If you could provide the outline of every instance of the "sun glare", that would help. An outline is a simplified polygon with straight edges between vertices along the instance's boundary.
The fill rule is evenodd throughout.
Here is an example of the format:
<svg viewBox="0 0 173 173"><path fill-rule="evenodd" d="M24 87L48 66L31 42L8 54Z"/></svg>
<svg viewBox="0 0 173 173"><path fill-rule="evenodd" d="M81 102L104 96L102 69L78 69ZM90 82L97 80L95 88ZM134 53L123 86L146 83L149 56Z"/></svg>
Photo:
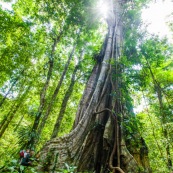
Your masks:
<svg viewBox="0 0 173 173"><path fill-rule="evenodd" d="M160 37L164 37L166 36L169 40L172 36L172 33L171 33L169 28L167 24L171 19L170 20L170 15L173 11L173 1L169 0L164 0L166 1L160 0L159 0L151 2L148 6L148 8L143 9L142 12L142 18L144 22L144 23L148 24L147 29L150 33L159 35Z"/></svg>
<svg viewBox="0 0 173 173"><path fill-rule="evenodd" d="M98 14L104 18L105 20L107 18L109 7L108 8L108 3L104 0L100 0L99 2L98 0L97 8Z"/></svg>
<svg viewBox="0 0 173 173"><path fill-rule="evenodd" d="M0 2L0 7L1 5L2 9L12 11L12 6L16 1L17 0L13 0L10 2Z"/></svg>

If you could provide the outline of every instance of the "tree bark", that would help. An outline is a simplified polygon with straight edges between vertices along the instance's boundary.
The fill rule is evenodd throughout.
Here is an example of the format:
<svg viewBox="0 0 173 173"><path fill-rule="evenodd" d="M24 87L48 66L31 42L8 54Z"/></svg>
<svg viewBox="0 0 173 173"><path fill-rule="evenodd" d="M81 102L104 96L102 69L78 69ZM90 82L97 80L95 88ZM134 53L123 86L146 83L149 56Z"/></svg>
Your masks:
<svg viewBox="0 0 173 173"><path fill-rule="evenodd" d="M3 98L0 102L0 108L4 102L12 89L18 80L20 78L16 78L7 92Z"/></svg>
<svg viewBox="0 0 173 173"><path fill-rule="evenodd" d="M54 39L53 39L54 41L52 45L52 48L49 59L49 67L47 75L47 78L40 94L40 104L37 112L36 115L31 131L32 132L30 133L35 135L31 135L31 137L27 144L27 148L34 148L34 146L36 139L36 132L38 128L40 121L41 116L45 105L45 100L47 89L49 85L49 84L52 74L54 63L54 57L55 49L57 45L60 40L62 33L61 31L60 34Z"/></svg>
<svg viewBox="0 0 173 173"><path fill-rule="evenodd" d="M96 86L99 75L100 69L101 66L99 65L101 62L103 58L105 52L108 36L106 36L104 43L102 47L102 49L99 55L96 60L98 64L96 64L93 68L92 72L88 81L85 88L83 95L79 104L78 109L77 111L75 120L73 125L73 129L74 129L82 118L88 106L90 100L92 96Z"/></svg>
<svg viewBox="0 0 173 173"><path fill-rule="evenodd" d="M16 126L15 125L14 132L16 132L20 125L24 117L24 114L23 114L20 119Z"/></svg>
<svg viewBox="0 0 173 173"><path fill-rule="evenodd" d="M75 78L77 71L79 68L81 61L80 59L82 58L80 56L78 64L76 65L74 70L72 76L71 80L70 85L67 90L61 105L61 108L55 124L54 127L51 137L51 139L57 137L58 135L58 134L62 120L63 119L67 104L70 97L73 91L73 88L75 84ZM81 55L82 57L82 52Z"/></svg>
<svg viewBox="0 0 173 173"><path fill-rule="evenodd" d="M9 116L11 111L9 112L8 113L8 114L4 116L4 117L0 124L0 131L4 125L5 124L7 119L8 119Z"/></svg>
<svg viewBox="0 0 173 173"><path fill-rule="evenodd" d="M162 90L159 82L156 80L150 65L147 59L148 58L145 58L147 63L147 65L149 69L154 85L157 95L157 96L159 103L160 112L161 118L162 132L164 137L166 141L165 143L166 147L165 150L166 148L167 162L167 166L170 171L172 167L172 163L170 151L170 144L168 140L168 132L166 128L165 129L164 125L166 122L166 118L164 112L164 107L163 103L164 105L163 101Z"/></svg>
<svg viewBox="0 0 173 173"><path fill-rule="evenodd" d="M19 102L15 107L14 105L11 111L10 109L10 113L9 111L7 118L6 116L3 126L1 128L0 135L0 139L8 127L10 123L13 119L16 113L23 103L24 100L27 95L29 90L30 90L31 87L29 86L25 92L21 97L20 99L19 97Z"/></svg>
<svg viewBox="0 0 173 173"><path fill-rule="evenodd" d="M49 104L48 105L45 115L43 117L38 129L38 134L41 134L46 122L54 104L56 98L58 94L63 81L65 76L70 63L74 53L76 46L75 44L74 46L66 63L62 74L60 79L54 92L51 98L51 100Z"/></svg>
<svg viewBox="0 0 173 173"><path fill-rule="evenodd" d="M0 132L0 138L1 138L5 131L8 127L10 123L13 119L15 115L22 103L20 102L14 109L13 111L10 111L10 115L6 121Z"/></svg>
<svg viewBox="0 0 173 173"><path fill-rule="evenodd" d="M156 137L155 132L155 128L150 115L146 102L145 95L144 97L144 92L142 91L143 98L145 103L145 108L147 112L148 117L151 125L152 131L153 136L156 144L160 153L160 155L163 159L164 156L161 148Z"/></svg>

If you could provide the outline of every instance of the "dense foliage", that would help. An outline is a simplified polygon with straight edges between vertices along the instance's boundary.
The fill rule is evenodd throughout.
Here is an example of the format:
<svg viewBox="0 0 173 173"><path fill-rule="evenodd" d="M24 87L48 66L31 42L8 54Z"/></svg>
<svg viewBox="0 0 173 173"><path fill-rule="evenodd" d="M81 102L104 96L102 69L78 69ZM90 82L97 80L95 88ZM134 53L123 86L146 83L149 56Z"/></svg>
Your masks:
<svg viewBox="0 0 173 173"><path fill-rule="evenodd" d="M27 146L30 147L29 143L32 138L38 143L37 150L42 146L46 140L50 139L51 134L54 127L53 125L59 113L65 95L69 95L64 102L68 102L63 113L63 119L59 131L59 135L63 135L71 130L77 107L79 101L85 84L95 62L94 61L93 55L98 53L101 46L104 35L95 29L99 26L103 32L106 28L94 19L92 22L87 14L86 16L86 9L91 7L89 1L87 4L71 2L70 1L58 3L51 1L46 2L42 1L17 1L13 6L13 11L5 10L1 8L1 46L1 85L1 98L0 107L1 111L0 122L0 127L1 145L5 146L1 151L2 160L0 161L2 165L5 161L9 159L22 148ZM37 127L33 128L33 123L38 121ZM76 66L77 68L75 74L73 75ZM86 8L82 7L86 4ZM45 114L48 117L45 119ZM73 84L73 87L69 87Z"/></svg>
<svg viewBox="0 0 173 173"><path fill-rule="evenodd" d="M103 41L105 37L106 25L101 16L97 14L98 10L96 6L96 1L72 1L66 0L59 2L52 0L43 1L41 0L18 0L13 6L12 10L7 10L0 7L0 27L1 31L0 36L0 70L0 88L0 146L2 146L0 150L0 165L9 164L14 158L13 165L15 165L19 150L25 148L32 148L38 151L48 139L67 134L72 128L78 104L93 66L99 59L99 54ZM124 98L124 102L130 118L124 121L126 140L133 145L137 131L144 138L149 150L149 156L151 167L154 172L168 172L172 169L173 151L172 145L173 141L173 121L172 117L173 111L172 97L173 80L172 45L165 39L160 39L156 36L150 36L144 31L140 30L140 10L144 3L139 1L127 4L124 8L124 36L123 55L119 63L123 68L124 72L122 76L123 82L121 88ZM133 110L135 106L143 104L143 110L135 114Z"/></svg>

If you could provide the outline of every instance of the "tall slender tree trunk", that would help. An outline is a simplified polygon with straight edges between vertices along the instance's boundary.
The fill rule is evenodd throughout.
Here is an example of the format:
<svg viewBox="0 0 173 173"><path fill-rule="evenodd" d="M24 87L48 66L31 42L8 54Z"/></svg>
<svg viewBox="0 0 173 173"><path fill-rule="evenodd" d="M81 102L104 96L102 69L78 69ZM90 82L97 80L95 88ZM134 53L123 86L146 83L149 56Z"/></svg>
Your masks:
<svg viewBox="0 0 173 173"><path fill-rule="evenodd" d="M0 124L0 131L4 125L5 124L7 119L8 119L9 116L11 111L9 112L8 113L8 114L4 116L4 117Z"/></svg>
<svg viewBox="0 0 173 173"><path fill-rule="evenodd" d="M54 57L55 49L58 43L59 42L62 35L62 32L60 32L60 34L54 39L53 39L54 41L52 45L52 48L51 53L49 57L49 67L47 75L47 78L45 83L41 91L40 96L40 104L37 112L36 115L31 131L32 132L30 133L35 135L31 135L31 137L27 144L27 148L34 148L34 146L37 134L36 136L36 134L40 121L41 116L45 105L45 100L46 94L49 84L52 74L54 63Z"/></svg>
<svg viewBox="0 0 173 173"><path fill-rule="evenodd" d="M0 102L0 108L4 102L9 94L10 92L13 88L21 76L23 75L24 71L23 69L20 73L21 74L12 80L14 80L11 86L3 98Z"/></svg>
<svg viewBox="0 0 173 173"><path fill-rule="evenodd" d="M16 132L18 128L19 128L22 121L24 117L24 114L23 114L20 119L16 126L15 125L14 132Z"/></svg>
<svg viewBox="0 0 173 173"><path fill-rule="evenodd" d="M118 76L118 73L123 71L115 67L115 71L110 62L113 58L116 62L121 56L122 29L121 14L122 16L121 5L125 2L117 0L113 0L109 2L111 5L110 14L107 20L108 24L108 36L105 40L105 50L100 52L104 52L103 58L101 62L96 64L93 70L85 89L84 93L87 97L83 97L79 105L77 116L74 124L74 128L70 133L63 137L58 138L54 138L46 143L41 152L41 164L38 169L45 171L52 172L64 167L64 162L69 164L76 165L78 172L89 172L106 173L111 171L124 173L125 172L131 172L135 173L138 172L138 166L134 158L127 149L121 132L121 122L122 110L121 95L120 89L118 84L121 80L117 78L116 81L110 79L115 72ZM112 97L113 93L118 93L118 96Z"/></svg>
<svg viewBox="0 0 173 173"><path fill-rule="evenodd" d="M170 144L168 140L169 136L168 138L168 132L164 125L166 122L166 118L164 112L163 98L162 93L161 87L157 80L156 80L151 68L151 67L146 57L147 64L152 78L154 85L157 95L157 96L159 103L160 112L161 118L162 132L164 137L166 141L165 144L166 142L165 146L166 144L166 149L165 147L167 158L167 166L170 171L172 167L172 163L170 151Z"/></svg>
<svg viewBox="0 0 173 173"><path fill-rule="evenodd" d="M46 119L47 120L52 109L54 105L54 103L61 87L62 83L64 79L69 66L75 51L76 47L77 42L73 47L68 59L66 63L62 74L60 80L59 80L55 90L53 94L47 107L46 112L43 117L41 122L38 128L37 134L38 133L40 136L41 134L43 129L44 129L46 123ZM77 37L77 41L78 43L78 39L80 38L80 32L78 32ZM35 144L39 141L39 137L35 142Z"/></svg>
<svg viewBox="0 0 173 173"><path fill-rule="evenodd" d="M0 132L0 139L8 127L10 123L13 119L15 115L22 103L21 102L16 106L15 107L13 111L10 111L10 115L6 121Z"/></svg>
<svg viewBox="0 0 173 173"><path fill-rule="evenodd" d="M168 134L168 132L165 126L162 127L163 133L163 135L166 141L165 144L166 144L166 148L167 162L167 166L170 171L172 167L172 163L170 151L170 144L168 140L169 139ZM161 90L160 85L158 86L157 84L156 89L157 93L160 107L160 112L162 120L163 126L166 122L164 112L163 100L162 99L162 94Z"/></svg>
<svg viewBox="0 0 173 173"><path fill-rule="evenodd" d="M16 79L15 79L11 86L3 98L0 102L0 108L4 102L12 89L15 85L19 78L18 78Z"/></svg>
<svg viewBox="0 0 173 173"><path fill-rule="evenodd" d="M155 133L155 127L153 123L148 109L146 101L143 90L142 93L145 104L145 108L147 112L150 123L151 124L152 132L154 139L160 153L160 155L163 159L164 156L161 148L158 142L158 140Z"/></svg>
<svg viewBox="0 0 173 173"><path fill-rule="evenodd" d="M45 115L43 117L38 129L38 134L41 134L46 122L54 104L56 98L58 94L63 81L65 76L70 63L74 53L76 46L75 44L74 46L65 65L63 72L60 79L54 92L48 105Z"/></svg>
<svg viewBox="0 0 173 173"><path fill-rule="evenodd" d="M19 103L15 106L13 106L12 110L9 110L11 111L7 114L9 115L7 116L3 126L2 127L0 133L0 139L8 127L10 123L13 119L15 117L16 113L23 103L26 96L27 96L28 92L29 91L31 87L29 86L25 92L21 97L20 99L19 97Z"/></svg>
<svg viewBox="0 0 173 173"><path fill-rule="evenodd" d="M58 134L62 120L63 119L67 104L70 97L73 91L73 88L75 84L75 78L77 71L79 68L81 62L80 57L78 64L76 65L74 70L72 76L71 80L70 85L67 90L61 105L61 108L59 113L57 117L56 123L55 123L53 131L51 137L51 139L57 137L58 135ZM81 55L82 57L82 52Z"/></svg>

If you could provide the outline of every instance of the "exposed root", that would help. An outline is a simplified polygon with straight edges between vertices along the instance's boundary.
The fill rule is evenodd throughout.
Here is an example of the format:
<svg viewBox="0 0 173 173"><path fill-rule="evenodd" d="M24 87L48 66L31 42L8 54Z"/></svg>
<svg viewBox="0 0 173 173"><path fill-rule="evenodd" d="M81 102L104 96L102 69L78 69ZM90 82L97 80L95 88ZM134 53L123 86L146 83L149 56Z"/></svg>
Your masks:
<svg viewBox="0 0 173 173"><path fill-rule="evenodd" d="M113 169L113 173L115 172L115 170L119 171L121 173L125 173L120 167L120 155L118 151L117 151L118 165L119 166L115 167L112 165L113 161L113 157L117 149L118 150L119 150L119 144L118 137L119 129L117 121L117 117L113 115L112 110L111 110L107 108L105 108L105 109L98 112L93 113L96 114L94 115L99 114L105 111L109 111L111 114L111 115L115 121L115 133L114 146L110 156L109 162L109 166L112 171Z"/></svg>

